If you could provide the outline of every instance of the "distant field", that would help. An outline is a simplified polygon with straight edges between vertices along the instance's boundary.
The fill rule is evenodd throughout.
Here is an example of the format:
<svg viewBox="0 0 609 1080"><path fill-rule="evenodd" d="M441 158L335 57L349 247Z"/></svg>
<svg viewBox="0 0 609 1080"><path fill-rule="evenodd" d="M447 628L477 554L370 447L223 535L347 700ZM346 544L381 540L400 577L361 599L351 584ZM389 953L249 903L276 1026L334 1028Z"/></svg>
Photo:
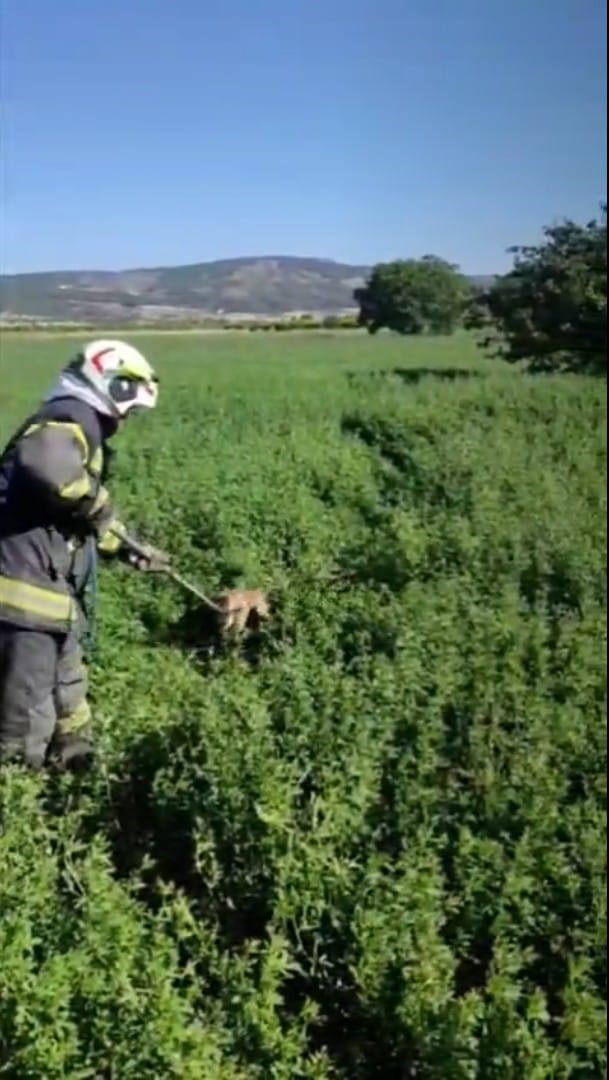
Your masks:
<svg viewBox="0 0 609 1080"><path fill-rule="evenodd" d="M436 1080L587 1080L605 1075L606 385L583 377L528 378L482 358L469 338L406 340L316 335L137 336L162 378L157 415L136 418L118 439L112 490L126 520L146 538L174 552L177 567L211 590L244 583L273 589L276 617L245 658L235 651L209 660L202 654L196 608L172 586L114 567L101 572L99 646L91 677L103 764L82 784L4 773L0 777L0 1073L13 1078L253 1080L432 1078ZM7 438L74 350L75 339L3 335L0 346L0 438Z"/></svg>

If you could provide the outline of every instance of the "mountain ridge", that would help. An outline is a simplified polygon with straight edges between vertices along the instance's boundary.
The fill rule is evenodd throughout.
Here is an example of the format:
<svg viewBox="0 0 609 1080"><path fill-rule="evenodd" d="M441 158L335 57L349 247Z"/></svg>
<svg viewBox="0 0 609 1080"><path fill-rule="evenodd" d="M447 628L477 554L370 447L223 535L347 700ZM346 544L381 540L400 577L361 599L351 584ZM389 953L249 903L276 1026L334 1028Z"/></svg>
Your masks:
<svg viewBox="0 0 609 1080"><path fill-rule="evenodd" d="M344 263L330 259L288 255L265 255L223 259L172 266L140 267L123 270L91 270L49 271L0 275L0 317L6 321L23 318L57 321L108 323L149 321L163 323L187 319L195 321L209 317L274 316L297 313L333 314L354 309L353 289L364 282L370 268L364 265ZM489 279L470 278L474 283Z"/></svg>

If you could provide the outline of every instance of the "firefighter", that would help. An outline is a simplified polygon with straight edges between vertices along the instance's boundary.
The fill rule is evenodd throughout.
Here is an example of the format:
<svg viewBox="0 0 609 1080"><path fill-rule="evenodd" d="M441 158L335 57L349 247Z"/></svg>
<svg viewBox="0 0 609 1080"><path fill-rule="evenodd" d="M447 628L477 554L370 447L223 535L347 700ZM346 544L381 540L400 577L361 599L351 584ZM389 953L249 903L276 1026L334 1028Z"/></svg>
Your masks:
<svg viewBox="0 0 609 1080"><path fill-rule="evenodd" d="M21 760L35 770L52 761L61 769L79 769L90 765L93 755L91 720L81 642L87 616L81 601L96 553L118 557L145 571L167 570L168 556L147 545L138 544L138 556L130 550L130 535L113 510L105 484L110 452L108 442L128 416L137 410L156 407L159 383L151 366L136 348L119 341L96 341L87 345L64 370L39 409L23 423L0 455L0 760Z"/></svg>

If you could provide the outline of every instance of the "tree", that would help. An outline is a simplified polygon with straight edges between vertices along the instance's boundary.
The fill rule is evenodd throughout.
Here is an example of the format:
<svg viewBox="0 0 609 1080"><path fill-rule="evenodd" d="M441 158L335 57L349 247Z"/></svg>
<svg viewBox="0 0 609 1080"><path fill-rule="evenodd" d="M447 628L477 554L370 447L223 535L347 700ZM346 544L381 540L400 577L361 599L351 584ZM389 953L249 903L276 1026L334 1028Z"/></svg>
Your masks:
<svg viewBox="0 0 609 1080"><path fill-rule="evenodd" d="M358 323L373 334L384 327L402 334L439 333L452 333L458 325L470 295L470 289L466 279L460 274L457 267L435 256L429 255L419 259L400 260L377 265L373 268L365 286L354 291L354 297L360 308Z"/></svg>
<svg viewBox="0 0 609 1080"><path fill-rule="evenodd" d="M543 229L545 241L540 246L513 247L514 268L475 298L466 318L466 325L482 332L480 346L510 362L527 361L530 371L571 371L594 373L606 372L607 338L607 239L606 206L602 205L601 221L594 220L582 226L569 220Z"/></svg>

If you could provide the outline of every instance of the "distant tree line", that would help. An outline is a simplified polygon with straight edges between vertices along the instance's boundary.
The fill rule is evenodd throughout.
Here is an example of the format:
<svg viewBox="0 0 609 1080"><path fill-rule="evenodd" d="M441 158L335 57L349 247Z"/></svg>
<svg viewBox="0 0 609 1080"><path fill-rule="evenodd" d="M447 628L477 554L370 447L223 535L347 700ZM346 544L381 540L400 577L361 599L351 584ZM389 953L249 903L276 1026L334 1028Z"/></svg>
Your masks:
<svg viewBox="0 0 609 1080"><path fill-rule="evenodd" d="M274 318L255 317L231 320L206 315L199 319L153 320L131 320L124 322L112 321L112 331L142 331L170 333L174 331L204 331L277 332L327 330L355 330L359 325L356 311L339 314L317 315L305 313L292 316L278 316ZM12 319L0 320L0 328L5 331L26 333L39 331L59 333L75 332L84 333L108 333L108 324L76 322L51 322L33 319L22 320Z"/></svg>
<svg viewBox="0 0 609 1080"><path fill-rule="evenodd" d="M507 274L496 278L489 288L475 290L455 265L435 256L379 264L373 268L365 285L353 293L359 308L358 323L373 334L384 328L403 334L452 334L460 325L478 332L482 349L511 363L524 361L531 371L563 370L598 374L607 370L607 240L606 207L603 203L601 217L582 226L569 220L544 228L544 241L538 246L513 247L514 266Z"/></svg>

